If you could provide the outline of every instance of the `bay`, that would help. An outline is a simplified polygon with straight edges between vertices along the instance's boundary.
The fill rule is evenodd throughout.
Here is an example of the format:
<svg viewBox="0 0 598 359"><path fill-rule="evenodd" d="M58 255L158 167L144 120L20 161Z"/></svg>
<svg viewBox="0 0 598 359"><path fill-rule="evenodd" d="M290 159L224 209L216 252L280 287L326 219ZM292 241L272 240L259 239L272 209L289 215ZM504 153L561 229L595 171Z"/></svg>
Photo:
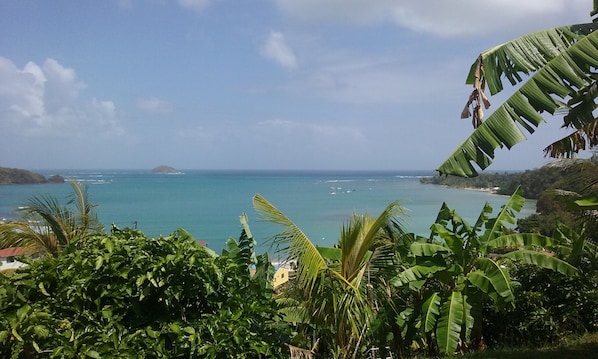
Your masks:
<svg viewBox="0 0 598 359"><path fill-rule="evenodd" d="M496 214L509 198L481 191L447 188L442 186L421 184L420 177L433 176L433 172L419 171L256 171L188 170L175 174L160 174L139 170L55 170L37 172L47 175L59 173L67 179L79 181L87 186L92 203L96 204L97 217L109 230L111 223L122 228L135 226L151 237L168 235L179 227L187 230L196 238L206 242L210 248L220 252L229 237L238 238L241 228L238 218L243 212L248 215L252 231L260 252L269 250L268 239L280 231L280 227L260 220L252 205L252 197L258 192L295 222L316 245L332 245L337 242L341 226L348 221L354 212L378 215L391 201L397 201L404 207L406 214L400 218L408 231L427 236L443 201L467 220L474 223L486 202L490 203ZM24 205L31 196L52 195L63 201L71 194L69 183L32 185L0 185L0 219L18 218L18 206ZM524 217L535 212L535 201L528 200L518 217Z"/></svg>

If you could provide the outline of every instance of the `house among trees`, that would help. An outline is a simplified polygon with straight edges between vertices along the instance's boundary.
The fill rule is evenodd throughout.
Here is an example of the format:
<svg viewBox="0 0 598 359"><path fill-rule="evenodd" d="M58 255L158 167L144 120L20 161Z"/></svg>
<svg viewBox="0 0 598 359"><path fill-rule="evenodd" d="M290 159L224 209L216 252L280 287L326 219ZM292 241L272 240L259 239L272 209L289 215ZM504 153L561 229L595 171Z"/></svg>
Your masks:
<svg viewBox="0 0 598 359"><path fill-rule="evenodd" d="M13 248L0 249L0 271L12 269L16 269L25 266L25 264L16 260L16 257L31 254L34 252L30 249L25 247L11 247Z"/></svg>
<svg viewBox="0 0 598 359"><path fill-rule="evenodd" d="M289 281L289 275L292 270L288 268L284 267L280 267L275 273L274 275L273 282L273 286L275 290L280 286Z"/></svg>

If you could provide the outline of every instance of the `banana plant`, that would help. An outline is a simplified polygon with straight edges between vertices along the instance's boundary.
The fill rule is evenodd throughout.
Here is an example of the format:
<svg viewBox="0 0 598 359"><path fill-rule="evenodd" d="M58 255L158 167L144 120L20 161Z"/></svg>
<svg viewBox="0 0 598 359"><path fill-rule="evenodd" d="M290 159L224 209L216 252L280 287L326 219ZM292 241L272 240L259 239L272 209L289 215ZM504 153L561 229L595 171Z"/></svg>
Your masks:
<svg viewBox="0 0 598 359"><path fill-rule="evenodd" d="M522 208L524 201L522 191L519 187L495 217L491 217L492 207L487 203L473 226L468 223L444 203L441 208L436 221L431 227L430 238L420 238L411 245L412 266L399 273L390 283L397 287L408 287L416 293L414 306L402 313L404 332L417 328L419 335L430 348L436 348L440 353L453 354L459 347L463 348L482 339L481 324L481 311L484 300L490 299L498 308L514 304L514 284L509 275L509 267L515 263L529 263L573 276L577 271L575 267L552 255L548 250L556 245L551 238L537 234L513 232L512 227L516 222L515 213Z"/></svg>
<svg viewBox="0 0 598 359"><path fill-rule="evenodd" d="M587 233L585 224L575 229L563 224L558 224L553 237L558 240L559 246L556 248L555 253L557 257L562 258L568 262L581 268L584 263L589 264L594 268L598 268L598 244L588 239Z"/></svg>
<svg viewBox="0 0 598 359"><path fill-rule="evenodd" d="M544 153L553 157L570 157L579 151L598 145L598 121L592 113L596 108L595 100L598 95L596 80L596 70L598 63L598 22L558 27L536 32L522 36L481 53L472 66L465 82L474 88L460 117L465 118L471 117L475 130L437 169L441 174L468 177L478 176L474 165L483 170L491 164L497 148L510 148L526 139L525 132L532 134L544 120L541 114L545 112L553 114L558 110L567 112L563 126L572 129L572 133L546 147ZM485 93L487 85L491 95L501 92L506 79L513 86L524 83L483 122L484 110L490 108L490 102Z"/></svg>

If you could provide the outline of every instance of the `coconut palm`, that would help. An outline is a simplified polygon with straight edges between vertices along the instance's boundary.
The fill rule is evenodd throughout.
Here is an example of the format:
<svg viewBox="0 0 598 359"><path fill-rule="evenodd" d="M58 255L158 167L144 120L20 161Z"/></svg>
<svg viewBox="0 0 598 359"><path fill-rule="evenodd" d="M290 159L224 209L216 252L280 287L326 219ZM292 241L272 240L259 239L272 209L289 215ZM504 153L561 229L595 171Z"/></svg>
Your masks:
<svg viewBox="0 0 598 359"><path fill-rule="evenodd" d="M472 66L466 82L474 87L462 114L462 118L472 117L475 130L437 169L441 174L472 177L478 175L474 165L483 170L491 164L497 148L512 147L526 138L524 132L532 133L544 120L540 113L547 112L554 115L557 111L565 111L563 127L574 130L569 135L551 144L544 149L545 154L554 157L570 157L579 151L598 145L598 121L592 113L596 107L595 100L598 95L597 79L598 57L598 22L558 27L528 34L492 48L480 54ZM485 94L486 85L492 95L502 91L505 78L513 85L524 82L514 93L482 123L483 111L491 104ZM598 11L598 2L594 1L593 17Z"/></svg>
<svg viewBox="0 0 598 359"><path fill-rule="evenodd" d="M93 211L94 206L90 203L86 187L75 181L70 181L74 192L64 206L53 196L35 196L29 199L25 206L20 209L23 217L19 220L0 223L0 244L2 248L15 247L28 247L33 251L56 256L65 246L76 240L84 240L89 234L104 230ZM75 206L75 211L70 207Z"/></svg>
<svg viewBox="0 0 598 359"><path fill-rule="evenodd" d="M402 212L402 208L395 201L386 207L377 218L366 214L354 214L350 221L342 227L337 247L319 247L313 244L300 228L262 196L258 194L253 199L255 208L264 220L281 225L285 228L273 238L272 243L280 254L288 261L296 263L296 274L293 288L282 294L281 302L287 303L287 320L298 323L305 323L311 326L320 341L320 347L328 348L330 356L349 357L354 354L369 327L377 307L386 296L385 283L394 267L393 243L403 230L396 216Z"/></svg>

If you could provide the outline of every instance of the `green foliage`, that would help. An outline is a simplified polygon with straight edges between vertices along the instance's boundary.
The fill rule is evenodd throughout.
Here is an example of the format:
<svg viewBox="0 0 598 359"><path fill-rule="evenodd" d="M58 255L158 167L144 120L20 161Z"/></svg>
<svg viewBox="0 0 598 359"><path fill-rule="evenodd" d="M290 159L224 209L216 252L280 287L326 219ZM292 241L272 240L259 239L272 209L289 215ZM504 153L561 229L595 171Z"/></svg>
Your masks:
<svg viewBox="0 0 598 359"><path fill-rule="evenodd" d="M552 239L541 235L513 233L508 225L515 222L514 212L521 209L524 200L520 188L511 197L495 217L490 217L492 209L487 203L474 226L468 223L444 203L435 222L431 228L432 232L429 238L419 238L412 244L410 265L397 275L391 282L407 300L398 317L404 342L416 342L432 351L437 350L445 354L453 354L458 348L465 349L472 343L480 342L482 335L482 310L484 301L490 301L498 310L514 305L514 283L507 269L517 263L525 263L570 275L576 274L576 269L565 261L549 255L542 249L556 246Z"/></svg>
<svg viewBox="0 0 598 359"><path fill-rule="evenodd" d="M29 262L29 266L8 277L0 276L0 357L48 357L229 358L249 358L284 357L284 343L288 338L288 331L278 326L277 307L267 286L271 269L266 257L254 262L253 241L243 234L239 242L229 241L229 250L220 256L200 245L182 229L165 238L149 239L140 231L112 229L112 235L97 235L76 247L72 245L55 257L48 257ZM262 268L259 275L252 275L251 268L256 265Z"/></svg>
<svg viewBox="0 0 598 359"><path fill-rule="evenodd" d="M348 223L342 227L338 245L334 248L319 248L287 217L258 193L254 198L254 205L264 220L281 225L283 229L273 240L273 244L287 261L296 263L297 268L293 285L282 293L280 298L287 320L298 324L298 329L306 338L314 337L319 339L319 353L332 357L350 358L357 353L365 346L364 340L377 309L388 300L388 288L387 281L395 266L393 249L397 239L403 232L397 218L403 209L395 202L388 205L379 216L373 217L367 214L354 214ZM314 343L304 343L310 348Z"/></svg>
<svg viewBox="0 0 598 359"><path fill-rule="evenodd" d="M512 269L512 278L518 282L515 292L515 300L518 306L498 311L489 305L484 308L484 331L486 342L490 347L519 346L537 347L558 342L567 336L578 335L598 330L598 288L595 275L591 279L582 275L571 277L533 266L519 266Z"/></svg>
<svg viewBox="0 0 598 359"><path fill-rule="evenodd" d="M598 35L595 30L598 24L591 23L553 28L525 35L494 47L480 54L472 66L466 82L473 85L473 90L462 113L461 118L473 117L475 131L437 168L441 174L473 177L477 175L474 165L483 170L493 162L496 148L509 148L526 139L524 132L532 133L544 120L540 114L544 112L554 114L557 109L567 108L571 110L564 120L564 127L574 128L574 133L548 146L544 152L554 157L569 157L581 150L590 148L598 143L598 138L595 133L596 120L592 113L596 106L594 100L597 94L594 74L594 70L598 64ZM486 84L492 95L502 91L505 79L513 85L524 82L514 93L483 122L483 107L489 109L490 103L485 94Z"/></svg>
<svg viewBox="0 0 598 359"><path fill-rule="evenodd" d="M490 346L516 345L521 346L535 346L558 342L566 336L577 335L598 330L598 247L587 238L584 228L574 229L560 224L555 232L554 241L557 245L553 247L555 256L577 266L580 272L579 276L567 276L533 266L520 266L512 268L511 275L517 282L515 295L518 306L514 308L508 308L499 312L487 306L484 312L485 331L487 342Z"/></svg>
<svg viewBox="0 0 598 359"><path fill-rule="evenodd" d="M460 188L483 188L496 189L496 193L505 195L511 193L520 186L525 197L537 200L536 209L538 213L518 221L519 232L534 232L551 237L560 222L572 227L588 226L588 233L594 240L598 240L598 218L593 211L596 201L591 198L598 198L598 163L595 157L587 160L564 160L556 162L538 169L517 173L498 173L494 174L484 173L472 178L466 178L451 176L438 176L421 179L421 182Z"/></svg>
<svg viewBox="0 0 598 359"><path fill-rule="evenodd" d="M419 182L426 184L444 185L457 188L479 188L496 189L496 193L504 195L511 195L518 187L522 188L525 199L540 199L547 191L557 189L579 193L584 192L592 183L592 174L598 173L598 164L593 158L591 160L567 161L561 161L536 169L513 173L484 173L472 178L449 176L438 176L423 178Z"/></svg>
<svg viewBox="0 0 598 359"><path fill-rule="evenodd" d="M25 205L21 208L22 216L21 220L0 223L0 248L19 247L26 247L32 251L56 256L67 246L78 241L83 243L89 235L104 231L103 227L98 221L94 211L94 206L89 200L86 187L75 181L70 181L73 193L64 204L52 196L35 196L29 199Z"/></svg>

